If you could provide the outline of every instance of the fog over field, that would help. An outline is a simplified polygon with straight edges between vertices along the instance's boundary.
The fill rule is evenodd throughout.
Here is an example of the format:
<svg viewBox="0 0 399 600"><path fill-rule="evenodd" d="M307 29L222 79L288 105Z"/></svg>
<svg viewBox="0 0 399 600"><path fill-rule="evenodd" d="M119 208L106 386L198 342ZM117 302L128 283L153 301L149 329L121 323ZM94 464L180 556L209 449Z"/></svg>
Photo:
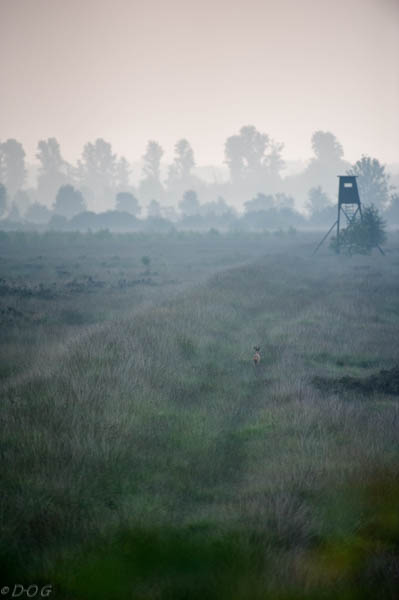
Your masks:
<svg viewBox="0 0 399 600"><path fill-rule="evenodd" d="M15 192L22 190L28 194L15 200L15 208L23 214L28 203L52 208L60 185L71 184L82 192L86 208L95 212L115 209L115 192L129 190L136 195L145 215L152 200L158 202L165 217L177 209L185 190L194 189L203 205L222 199L239 212L257 193L289 195L297 208L305 212L309 190L321 186L331 202L336 202L336 178L365 155L378 160L398 184L399 78L397 66L399 5L396 0L339 0L332 6L328 0L278 1L266 0L201 2L175 0L150 4L131 0L69 0L2 0L0 7L0 65L3 79L0 118L0 140L3 144L1 181L8 187L8 209L14 205ZM37 210L36 221L48 221L46 212ZM314 134L321 131L334 137L315 140Z"/></svg>
<svg viewBox="0 0 399 600"><path fill-rule="evenodd" d="M0 0L0 531L0 597L41 598L75 600L397 600L399 587L399 0L169 0Z"/></svg>

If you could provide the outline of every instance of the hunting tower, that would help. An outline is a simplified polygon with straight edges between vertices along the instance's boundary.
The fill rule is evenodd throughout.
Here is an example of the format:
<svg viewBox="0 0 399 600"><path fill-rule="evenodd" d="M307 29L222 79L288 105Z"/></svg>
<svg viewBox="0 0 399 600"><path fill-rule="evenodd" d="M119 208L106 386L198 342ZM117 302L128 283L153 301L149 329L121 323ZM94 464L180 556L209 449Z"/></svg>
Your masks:
<svg viewBox="0 0 399 600"><path fill-rule="evenodd" d="M335 227L336 228L337 250L339 254L340 230L343 218L347 227L351 222L356 219L357 215L362 216L361 204L356 180L356 176L344 175L346 176L339 176L338 208L337 219L323 238L314 251L315 254Z"/></svg>

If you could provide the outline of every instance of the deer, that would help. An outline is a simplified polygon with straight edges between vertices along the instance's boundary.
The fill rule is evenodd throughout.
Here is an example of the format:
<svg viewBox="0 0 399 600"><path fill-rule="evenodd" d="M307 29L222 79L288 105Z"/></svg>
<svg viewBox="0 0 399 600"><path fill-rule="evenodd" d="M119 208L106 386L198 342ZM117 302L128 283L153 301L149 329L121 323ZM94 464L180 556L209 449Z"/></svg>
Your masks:
<svg viewBox="0 0 399 600"><path fill-rule="evenodd" d="M259 346L255 346L254 348L255 352L253 356L253 360L255 368L260 362L261 358L260 352L260 348Z"/></svg>

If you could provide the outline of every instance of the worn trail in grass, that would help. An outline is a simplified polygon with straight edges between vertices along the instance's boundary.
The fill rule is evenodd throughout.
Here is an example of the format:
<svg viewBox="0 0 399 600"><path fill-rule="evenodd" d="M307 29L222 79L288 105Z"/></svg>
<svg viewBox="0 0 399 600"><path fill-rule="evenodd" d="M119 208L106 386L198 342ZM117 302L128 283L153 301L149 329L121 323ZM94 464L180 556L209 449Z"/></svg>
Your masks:
<svg viewBox="0 0 399 600"><path fill-rule="evenodd" d="M375 369L393 366L397 359L399 318L392 309L398 290L392 283L392 266L376 257L339 263L335 258L321 258L317 263L306 258L282 255L263 259L253 265L227 271L155 309L86 329L56 356L40 360L28 376L5 386L5 441L3 445L3 487L9 491L3 503L3 552L20 575L23 561L26 578L33 574L56 581L60 594L80 598L265 598L265 594L298 594L309 585L308 570L300 560L324 539L353 536L359 521L358 506L347 505L330 519L324 518L330 492L382 464L393 470L398 466L397 430L398 406L394 397L320 393L311 383L315 375L371 374ZM256 370L251 363L252 347L258 343L262 349L262 363ZM278 583L284 573L292 572L292 583ZM120 587L113 588L111 570L116 570ZM320 579L313 583L316 590L327 574L320 566Z"/></svg>

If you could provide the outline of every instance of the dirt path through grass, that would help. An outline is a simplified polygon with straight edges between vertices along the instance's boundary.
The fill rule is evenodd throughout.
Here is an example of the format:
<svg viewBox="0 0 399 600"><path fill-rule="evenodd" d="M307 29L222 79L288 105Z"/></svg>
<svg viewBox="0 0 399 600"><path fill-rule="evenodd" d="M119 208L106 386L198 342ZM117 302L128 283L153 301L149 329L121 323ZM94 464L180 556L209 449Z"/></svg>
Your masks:
<svg viewBox="0 0 399 600"><path fill-rule="evenodd" d="M364 268L366 259L338 262L334 257L315 260L287 254L264 258L254 264L217 274L204 284L131 319L115 320L73 340L63 359L37 365L33 377L8 388L4 400L3 489L9 490L3 505L4 539L2 549L20 572L22 559L34 573L53 577L58 586L73 589L76 598L117 598L112 589L112 578L101 584L106 591L102 597L93 581L91 590L81 587L90 571L92 580L110 562L124 573L126 557L118 542L111 555L97 552L99 539L106 549L113 539L111 532L125 532L134 555L134 541L148 534L156 547L169 542L179 555L190 551L190 541L176 541L176 531L201 530L199 546L212 563L213 544L220 538L227 543L228 580L238 565L234 556L241 556L243 590L255 573L260 592L266 585L259 555L269 566L267 586L272 589L284 568L292 569L293 560L331 529L342 526L323 519L319 495L375 464L397 465L397 436L398 408L396 399L320 393L310 382L315 375L370 374L376 369L393 365L398 351L397 287L391 272L398 266L375 258ZM121 575L124 585L142 585L142 598L181 597L175 590L196 587L173 553L162 559L179 573L170 579L166 571L157 585L158 566ZM256 372L252 363L252 347L259 343L263 360ZM229 595L225 579L217 597L259 597ZM201 582L208 591L213 588L204 569ZM77 571L73 556L83 547L87 562L80 555ZM285 557L281 565L271 557L276 553ZM348 516L347 531L356 526ZM256 567L249 567L254 552Z"/></svg>

